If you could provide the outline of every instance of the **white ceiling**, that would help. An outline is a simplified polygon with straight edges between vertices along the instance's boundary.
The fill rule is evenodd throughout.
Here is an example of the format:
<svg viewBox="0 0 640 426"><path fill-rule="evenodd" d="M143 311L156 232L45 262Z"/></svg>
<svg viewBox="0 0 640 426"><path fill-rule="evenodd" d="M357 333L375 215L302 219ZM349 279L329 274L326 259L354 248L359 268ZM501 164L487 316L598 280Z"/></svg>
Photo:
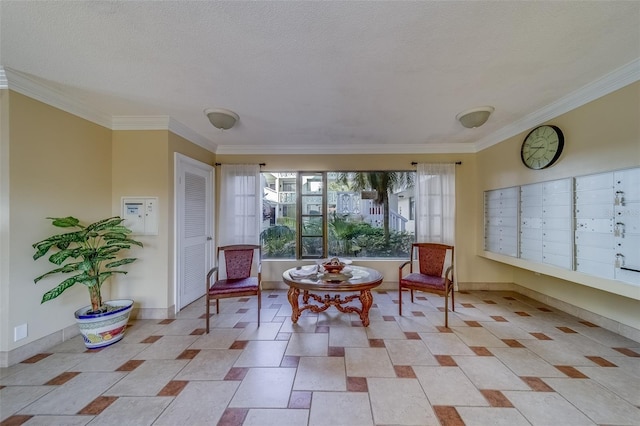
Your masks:
<svg viewBox="0 0 640 426"><path fill-rule="evenodd" d="M640 1L462 1L364 2L314 1L302 2L120 1L4 1L0 2L0 64L6 71L8 86L112 128L168 128L218 153L314 153L473 152L527 129L640 78ZM465 130L454 118L460 111L482 105L494 105L495 112L483 127ZM211 126L202 110L219 107L237 111L241 119L233 130L221 131Z"/></svg>

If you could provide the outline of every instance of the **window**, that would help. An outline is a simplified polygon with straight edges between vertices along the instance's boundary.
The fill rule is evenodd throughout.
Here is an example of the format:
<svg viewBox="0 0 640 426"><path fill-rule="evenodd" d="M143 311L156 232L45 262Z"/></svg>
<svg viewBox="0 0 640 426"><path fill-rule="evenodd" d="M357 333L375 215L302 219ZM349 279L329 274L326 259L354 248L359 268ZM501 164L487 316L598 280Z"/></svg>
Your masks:
<svg viewBox="0 0 640 426"><path fill-rule="evenodd" d="M270 217L263 217L261 239L264 257L268 259L287 258L322 258L336 256L374 258L407 258L415 233L415 200L413 196L413 183L415 179L415 171L385 171L381 172L315 172L311 173L271 172L261 173L264 184L263 212L270 211Z"/></svg>

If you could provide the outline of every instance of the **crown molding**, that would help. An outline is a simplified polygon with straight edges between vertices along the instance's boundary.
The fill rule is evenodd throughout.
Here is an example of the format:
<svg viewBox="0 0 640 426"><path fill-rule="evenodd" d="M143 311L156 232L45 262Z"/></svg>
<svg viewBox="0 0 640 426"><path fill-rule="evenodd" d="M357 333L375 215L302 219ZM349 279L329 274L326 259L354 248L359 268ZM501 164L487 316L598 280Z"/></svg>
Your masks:
<svg viewBox="0 0 640 426"><path fill-rule="evenodd" d="M421 145L413 144L408 144L400 145L396 144L354 145L328 146L292 146L282 145L276 146L254 145L219 145L215 154L226 155L240 155L255 154L262 155L273 154L277 155L298 154L316 154L320 155L325 154L360 154L364 153L371 154L439 154L462 153L475 153L475 145L471 143L459 144L432 144L426 143Z"/></svg>
<svg viewBox="0 0 640 426"><path fill-rule="evenodd" d="M169 122L168 130L186 139L191 142L200 146L203 148L215 153L218 147L214 142L210 140L198 133L194 131L180 122L170 117Z"/></svg>
<svg viewBox="0 0 640 426"><path fill-rule="evenodd" d="M7 84L9 89L64 111L105 127L110 128L111 124L111 116L102 112L96 110L77 100L71 98L59 90L47 87L25 74L5 67Z"/></svg>
<svg viewBox="0 0 640 426"><path fill-rule="evenodd" d="M584 105L621 88L640 80L640 57L622 67L617 69L548 105L522 118L475 142L475 152L478 152L532 128L538 125Z"/></svg>

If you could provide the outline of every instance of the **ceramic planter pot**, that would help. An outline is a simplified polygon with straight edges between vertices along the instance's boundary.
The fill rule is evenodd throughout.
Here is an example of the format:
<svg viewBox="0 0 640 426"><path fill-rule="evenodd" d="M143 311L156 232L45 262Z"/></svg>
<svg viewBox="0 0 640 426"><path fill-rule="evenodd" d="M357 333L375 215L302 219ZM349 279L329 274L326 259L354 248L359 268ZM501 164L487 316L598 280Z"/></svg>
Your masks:
<svg viewBox="0 0 640 426"><path fill-rule="evenodd" d="M133 305L133 300L124 299L107 301L106 304L117 308L109 312L98 314L90 314L86 312L91 311L91 306L86 306L78 310L74 314L86 347L89 349L101 348L117 342L123 338L125 331Z"/></svg>

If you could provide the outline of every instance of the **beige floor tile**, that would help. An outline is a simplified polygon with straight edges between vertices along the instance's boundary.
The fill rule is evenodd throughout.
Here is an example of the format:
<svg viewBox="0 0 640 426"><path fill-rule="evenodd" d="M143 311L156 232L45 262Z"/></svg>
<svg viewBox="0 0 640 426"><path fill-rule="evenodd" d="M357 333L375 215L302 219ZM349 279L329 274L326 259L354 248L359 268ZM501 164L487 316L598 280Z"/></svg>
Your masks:
<svg viewBox="0 0 640 426"><path fill-rule="evenodd" d="M455 367L446 367L448 368L437 367L415 366L413 369L428 398L431 405L460 406L489 406L488 402L480 392L460 369Z"/></svg>
<svg viewBox="0 0 640 426"><path fill-rule="evenodd" d="M158 426L191 425L207 424L208 425L215 425L219 420L231 399L238 388L240 382L234 381L203 381L201 382L190 382L182 391L171 403L154 424Z"/></svg>
<svg viewBox="0 0 640 426"><path fill-rule="evenodd" d="M529 392L505 391L504 394L519 412L533 425L547 426L551 425L576 426L581 426L596 425L574 406L568 402L561 396L555 393L543 392Z"/></svg>
<svg viewBox="0 0 640 426"><path fill-rule="evenodd" d="M309 410L303 409L250 409L242 426L308 426Z"/></svg>
<svg viewBox="0 0 640 426"><path fill-rule="evenodd" d="M585 414L593 421L598 424L635 425L640 425L640 409L634 406L592 380L560 379L545 379L545 382L561 395ZM640 392L640 386L636 389Z"/></svg>
<svg viewBox="0 0 640 426"><path fill-rule="evenodd" d="M489 425L494 426L530 426L531 424L514 408L475 407L455 407L466 426L485 426Z"/></svg>
<svg viewBox="0 0 640 426"><path fill-rule="evenodd" d="M376 323L376 327L367 327L366 332L369 339L407 339L404 333L396 322L393 322L384 322Z"/></svg>
<svg viewBox="0 0 640 426"><path fill-rule="evenodd" d="M366 331L363 327L353 327L349 326L331 326L329 333L329 346L336 347L336 346L343 347L369 347L369 342Z"/></svg>
<svg viewBox="0 0 640 426"><path fill-rule="evenodd" d="M343 357L301 357L299 363L293 390L325 391L346 391L345 361Z"/></svg>
<svg viewBox="0 0 640 426"><path fill-rule="evenodd" d="M375 378L367 379L375 424L391 425L440 425L431 406L417 379Z"/></svg>
<svg viewBox="0 0 640 426"><path fill-rule="evenodd" d="M141 359L137 356L150 345L148 344L128 344L124 345L114 345L103 349L96 353L91 354L91 357L86 359L73 367L74 371L86 372L93 371L114 371L119 367L131 359Z"/></svg>
<svg viewBox="0 0 640 426"><path fill-rule="evenodd" d="M385 348L345 348L345 359L347 376L352 377L396 377L395 371Z"/></svg>
<svg viewBox="0 0 640 426"><path fill-rule="evenodd" d="M137 425L141 426L154 424L154 422L171 402L174 399L170 397L124 397L119 398L91 421L92 425L104 426L119 425Z"/></svg>
<svg viewBox="0 0 640 426"><path fill-rule="evenodd" d="M385 346L393 365L439 365L436 359L427 348L422 340L385 340Z"/></svg>
<svg viewBox="0 0 640 426"><path fill-rule="evenodd" d="M174 380L222 380L228 372L234 365L242 352L241 350L223 350L214 349L210 350L202 350L175 376Z"/></svg>
<svg viewBox="0 0 640 426"><path fill-rule="evenodd" d="M301 316L295 324L291 322L290 314L291 314L290 311L281 327L280 332L301 333L314 333L317 323L318 317L305 315Z"/></svg>
<svg viewBox="0 0 640 426"><path fill-rule="evenodd" d="M267 408L287 408L290 395L296 371L296 368L251 368L240 385L228 407Z"/></svg>
<svg viewBox="0 0 640 426"><path fill-rule="evenodd" d="M516 375L521 376L546 377L566 377L566 375L531 351L525 348L491 348L491 352L504 364L513 371Z"/></svg>
<svg viewBox="0 0 640 426"><path fill-rule="evenodd" d="M434 355L474 355L474 353L455 333L419 333L419 335L430 351Z"/></svg>
<svg viewBox="0 0 640 426"><path fill-rule="evenodd" d="M531 334L508 322L483 322L482 324L484 328L491 332L493 335L499 339L536 339Z"/></svg>
<svg viewBox="0 0 640 426"><path fill-rule="evenodd" d="M91 358L92 354L60 353L55 353L33 364L29 364L18 373L2 378L0 384L9 386L24 385L33 386L42 385L66 371L68 371L73 367L83 361Z"/></svg>
<svg viewBox="0 0 640 426"><path fill-rule="evenodd" d="M112 396L154 396L186 366L189 360L151 360L145 362L129 373L117 383L106 391L103 395Z"/></svg>
<svg viewBox="0 0 640 426"><path fill-rule="evenodd" d="M190 335L180 336L168 335L170 336L163 336L137 355L136 354L136 359L145 360L172 360L177 358L183 351L191 346L199 337Z"/></svg>
<svg viewBox="0 0 640 426"><path fill-rule="evenodd" d="M261 323L260 327L257 326L257 322L252 322L245 327L243 331L240 335L237 340L274 340L276 336L280 330L281 324L277 323L273 323L265 322Z"/></svg>
<svg viewBox="0 0 640 426"><path fill-rule="evenodd" d="M238 338L244 330L239 328L211 328L210 333L201 335L188 349L228 349Z"/></svg>
<svg viewBox="0 0 640 426"><path fill-rule="evenodd" d="M49 386L10 386L0 389L0 408L0 423L14 413L19 411L56 388Z"/></svg>
<svg viewBox="0 0 640 426"><path fill-rule="evenodd" d="M507 345L501 340L496 337L488 330L482 327L451 327L454 333L468 346L476 346L491 348L507 347Z"/></svg>
<svg viewBox="0 0 640 426"><path fill-rule="evenodd" d="M326 356L328 353L328 333L294 333L289 340L285 355L296 356Z"/></svg>
<svg viewBox="0 0 640 426"><path fill-rule="evenodd" d="M510 370L495 357L478 357L454 356L454 359L461 369L471 381L478 389L507 390L530 390L529 386L524 383L521 379Z"/></svg>
<svg viewBox="0 0 640 426"><path fill-rule="evenodd" d="M309 426L371 426L374 424L368 395L366 393L354 392L314 392L310 411Z"/></svg>
<svg viewBox="0 0 640 426"><path fill-rule="evenodd" d="M287 346L287 341L250 341L247 345L237 360L234 366L237 367L275 367L279 366Z"/></svg>
<svg viewBox="0 0 640 426"><path fill-rule="evenodd" d="M48 416L39 416L33 417L23 424L26 426L82 426L86 425L93 420L95 416L80 415L74 416Z"/></svg>
<svg viewBox="0 0 640 426"><path fill-rule="evenodd" d="M577 369L581 372L624 399L634 405L640 407L640 370L634 374L630 374L626 371L617 368L603 367L578 367Z"/></svg>
<svg viewBox="0 0 640 426"><path fill-rule="evenodd" d="M403 317L396 316L396 322L400 328L404 332L428 332L432 333L439 332L435 325L430 322L426 317L419 317L401 316Z"/></svg>

